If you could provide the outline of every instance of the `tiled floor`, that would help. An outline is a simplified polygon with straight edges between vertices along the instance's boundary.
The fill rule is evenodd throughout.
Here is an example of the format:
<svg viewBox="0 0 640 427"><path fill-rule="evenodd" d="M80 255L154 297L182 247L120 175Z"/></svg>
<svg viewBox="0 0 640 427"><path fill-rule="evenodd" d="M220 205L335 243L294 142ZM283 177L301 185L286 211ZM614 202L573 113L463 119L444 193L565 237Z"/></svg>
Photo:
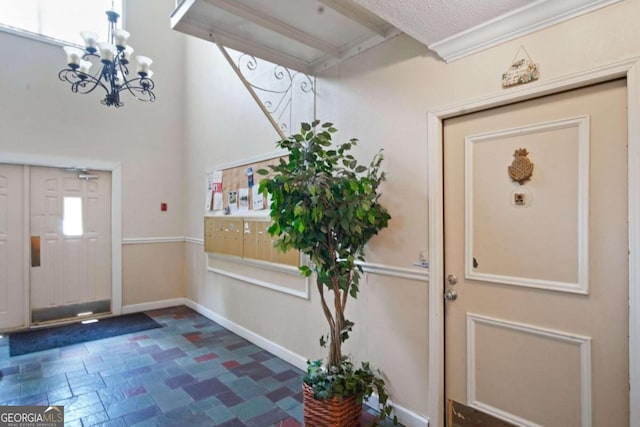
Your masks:
<svg viewBox="0 0 640 427"><path fill-rule="evenodd" d="M301 381L303 372L186 307L175 307L146 313L165 327L137 333L9 358L8 337L0 339L0 405L65 405L65 427L178 426L265 426L292 427L302 425ZM365 411L361 425L371 425L374 416Z"/></svg>

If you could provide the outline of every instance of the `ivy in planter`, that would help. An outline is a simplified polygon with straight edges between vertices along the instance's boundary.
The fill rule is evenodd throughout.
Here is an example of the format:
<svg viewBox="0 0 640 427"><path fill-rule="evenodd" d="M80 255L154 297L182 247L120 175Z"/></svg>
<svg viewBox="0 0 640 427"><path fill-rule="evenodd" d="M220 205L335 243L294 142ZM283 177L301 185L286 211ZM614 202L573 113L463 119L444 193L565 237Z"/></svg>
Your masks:
<svg viewBox="0 0 640 427"><path fill-rule="evenodd" d="M351 358L343 357L342 363L338 366L325 366L322 360L307 361L307 374L303 379L304 383L312 387L315 399L328 399L334 397L344 399L355 395L359 405L365 400L369 399L373 394L377 394L379 405L379 421L391 417L392 407L389 401L389 395L382 374L377 370L371 369L369 362L362 362L359 368L355 368ZM398 425L397 416L391 418L394 425Z"/></svg>

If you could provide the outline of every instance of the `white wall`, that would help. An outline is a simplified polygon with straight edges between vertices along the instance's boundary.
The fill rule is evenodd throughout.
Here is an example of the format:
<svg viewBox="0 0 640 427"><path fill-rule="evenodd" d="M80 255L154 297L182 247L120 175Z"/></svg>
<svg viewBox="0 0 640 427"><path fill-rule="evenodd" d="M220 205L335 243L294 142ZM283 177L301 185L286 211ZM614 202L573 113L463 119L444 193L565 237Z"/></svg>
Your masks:
<svg viewBox="0 0 640 427"><path fill-rule="evenodd" d="M171 0L136 0L126 2L126 27L132 34L130 41L136 52L153 58L157 99L156 103L143 103L125 95L122 99L126 105L118 109L101 105L102 93L82 95L71 93L70 85L58 80L58 71L65 67L65 54L59 46L0 32L0 56L4 58L0 67L0 151L54 157L70 157L122 163L122 220L123 238L183 236L184 212L183 113L184 109L183 86L184 35L169 30L169 15L174 7ZM146 280L123 282L124 305L139 302L140 298L127 299L128 295L146 294L146 300L152 300L169 295L182 296L182 284ZM125 248L123 252L123 268L125 272L134 265L142 264L153 278L153 264L145 264ZM168 213L160 212L160 202L168 202ZM167 263L183 262L169 258L158 262ZM148 287L146 293L129 287Z"/></svg>
<svg viewBox="0 0 640 427"><path fill-rule="evenodd" d="M640 54L640 28L632 17L640 17L640 0L628 0L623 2L451 63L447 64L409 37L403 35L342 63L317 77L318 118L335 122L341 138L359 137L358 155L367 160L380 148L384 148L388 179L383 188L383 200L392 215L391 226L372 241L368 248L367 262L383 265L382 274L368 272L360 299L349 304L350 315L356 322L356 332L348 348L360 358L369 359L387 373L396 401L401 405L424 416L440 408L427 408L427 337L428 283L424 278L402 279L392 274L397 268L408 269L428 242L426 114L444 106L510 90L501 88L501 75L508 68L521 43L540 66L542 81ZM191 38L187 43L187 129L186 134L187 236L202 238L202 226L205 168L271 151L277 137L214 46ZM317 337L324 328L317 300L306 301L202 271L206 261L198 244L190 244L187 253L187 269L196 268L188 273L187 297L263 336L306 357L319 356Z"/></svg>

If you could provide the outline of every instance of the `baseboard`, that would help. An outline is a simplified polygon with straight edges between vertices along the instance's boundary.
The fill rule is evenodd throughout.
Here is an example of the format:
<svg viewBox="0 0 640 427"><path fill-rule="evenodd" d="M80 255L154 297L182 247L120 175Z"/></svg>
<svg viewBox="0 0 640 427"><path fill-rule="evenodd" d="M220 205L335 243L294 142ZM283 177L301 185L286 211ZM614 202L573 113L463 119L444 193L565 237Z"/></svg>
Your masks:
<svg viewBox="0 0 640 427"><path fill-rule="evenodd" d="M227 329L242 337L298 368L306 371L306 361L307 359L259 335L240 325L221 316L209 309L187 298L185 298L185 305Z"/></svg>
<svg viewBox="0 0 640 427"><path fill-rule="evenodd" d="M400 405L398 405L392 402L392 404L395 416L397 416L399 423L406 427L429 427L429 419L414 412ZM379 406L378 396L374 394L367 400L365 402L368 406L377 410Z"/></svg>
<svg viewBox="0 0 640 427"><path fill-rule="evenodd" d="M159 309L177 306L186 305L185 298L176 298L172 299L162 300L128 305L122 306L122 314L126 314Z"/></svg>
<svg viewBox="0 0 640 427"><path fill-rule="evenodd" d="M283 347L228 319L223 317L202 305L185 297L184 304L195 311L260 347L300 369L306 372L306 358ZM400 423L407 427L428 427L429 423L428 419L415 413L414 412L399 405L393 404L394 410ZM378 404L377 396L373 396L365 403L369 406L377 410Z"/></svg>

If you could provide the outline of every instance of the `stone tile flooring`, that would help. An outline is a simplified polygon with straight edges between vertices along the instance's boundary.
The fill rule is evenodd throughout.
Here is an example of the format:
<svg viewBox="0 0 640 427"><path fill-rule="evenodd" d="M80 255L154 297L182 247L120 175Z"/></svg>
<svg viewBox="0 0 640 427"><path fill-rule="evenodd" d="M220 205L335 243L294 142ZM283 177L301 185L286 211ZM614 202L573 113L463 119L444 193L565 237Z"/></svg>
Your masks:
<svg viewBox="0 0 640 427"><path fill-rule="evenodd" d="M63 405L65 409L65 427L103 426L107 427L134 426L220 426L293 427L302 425L302 378L303 372L188 308L183 306L146 312L165 327L10 358L7 337L0 339L0 405ZM370 410L364 412L361 426L370 426L374 418Z"/></svg>

